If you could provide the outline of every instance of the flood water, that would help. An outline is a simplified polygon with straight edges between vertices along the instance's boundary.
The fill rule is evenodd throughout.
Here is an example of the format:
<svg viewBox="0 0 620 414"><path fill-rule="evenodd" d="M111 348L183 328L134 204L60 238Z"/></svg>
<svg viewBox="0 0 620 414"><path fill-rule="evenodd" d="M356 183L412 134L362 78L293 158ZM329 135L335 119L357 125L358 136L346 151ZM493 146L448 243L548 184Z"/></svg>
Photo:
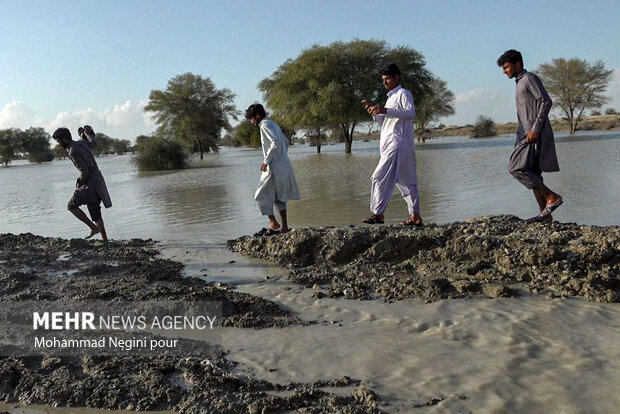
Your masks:
<svg viewBox="0 0 620 414"><path fill-rule="evenodd" d="M262 330L224 329L224 344L230 358L240 363L238 370L273 382L307 382L347 375L361 380L384 399L387 412L444 413L490 412L497 413L552 413L617 413L620 395L614 392L620 382L620 310L617 304L599 304L580 299L552 300L539 296L516 299L442 301L428 305L414 299L392 303L313 298L310 290L286 281L286 271L272 264L227 252L224 241L257 231L266 224L253 201L262 156L258 150L226 148L195 163L198 168L172 172L137 173L131 162L132 156L111 156L97 159L108 185L114 206L103 213L109 237L123 239L136 237L159 239L163 255L185 263L187 274L234 284L240 290L272 300L301 318L320 322L312 326ZM422 216L428 222L444 223L481 215L509 213L528 218L539 211L532 195L506 172L514 137L505 136L487 139L443 138L416 145ZM354 142L352 154L344 154L342 144L324 146L321 155L308 146L292 145L289 150L303 199L288 204L291 227L359 224L369 213L370 176L378 160L378 141ZM556 140L561 172L544 175L547 185L562 195L566 203L553 215L558 221L595 225L620 225L620 131L559 135ZM78 173L69 160L38 165L17 162L8 168L0 168L0 232L30 232L46 236L83 237L87 229L65 210ZM407 216L404 200L396 193L386 214L388 224L396 224ZM417 409L414 405L435 399L440 401Z"/></svg>
<svg viewBox="0 0 620 414"><path fill-rule="evenodd" d="M114 206L103 213L109 237L122 239L135 237L203 244L222 243L227 239L257 231L266 224L253 201L262 155L258 150L225 148L218 154L207 154L205 160L194 163L200 167L181 171L139 173L133 165L131 155L102 157L97 160L106 180ZM507 213L529 218L538 212L533 195L507 173L508 160L514 141L511 135L488 139L444 138L417 145L418 172L422 215L427 222L443 223L482 215ZM344 154L342 144L324 146L320 155L313 148L303 145L292 145L289 152L297 177L302 199L289 203L290 226L309 226L357 224L369 214L370 177L378 160L378 141L362 142L355 141L352 154ZM545 183L564 197L565 202L555 215L556 220L598 225L620 224L620 132L581 134L573 137L559 136L556 141L561 171L545 175ZM69 160L40 164L17 162L0 170L0 232L30 232L46 236L79 237L87 233L86 228L66 211L66 205L72 193L77 172ZM397 224L407 216L406 205L396 193L386 214L388 224Z"/></svg>

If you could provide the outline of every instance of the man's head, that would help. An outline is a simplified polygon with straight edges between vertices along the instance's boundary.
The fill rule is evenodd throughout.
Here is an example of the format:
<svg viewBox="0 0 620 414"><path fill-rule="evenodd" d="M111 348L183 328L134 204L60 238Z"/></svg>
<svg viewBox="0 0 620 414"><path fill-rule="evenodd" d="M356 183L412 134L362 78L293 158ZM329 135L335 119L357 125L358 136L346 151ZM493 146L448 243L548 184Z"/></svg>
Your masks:
<svg viewBox="0 0 620 414"><path fill-rule="evenodd" d="M522 72L523 68L523 61L521 53L519 51L512 49L506 51L499 57L497 61L497 65L502 68L503 72L507 77L511 79L517 76Z"/></svg>
<svg viewBox="0 0 620 414"><path fill-rule="evenodd" d="M382 70L381 74L383 83L386 89L390 91L397 87L400 83L400 77L401 75L399 67L396 64L392 63L386 67Z"/></svg>
<svg viewBox="0 0 620 414"><path fill-rule="evenodd" d="M62 127L60 128L59 128L53 133L52 138L60 145L64 148L66 148L70 147L72 142L73 142L69 129L65 128L66 127Z"/></svg>
<svg viewBox="0 0 620 414"><path fill-rule="evenodd" d="M245 118L250 121L253 125L257 125L266 117L266 113L264 108L260 103L256 103L249 106L245 114Z"/></svg>
<svg viewBox="0 0 620 414"><path fill-rule="evenodd" d="M78 130L78 136L82 138L84 138L84 129L83 127L79 127Z"/></svg>

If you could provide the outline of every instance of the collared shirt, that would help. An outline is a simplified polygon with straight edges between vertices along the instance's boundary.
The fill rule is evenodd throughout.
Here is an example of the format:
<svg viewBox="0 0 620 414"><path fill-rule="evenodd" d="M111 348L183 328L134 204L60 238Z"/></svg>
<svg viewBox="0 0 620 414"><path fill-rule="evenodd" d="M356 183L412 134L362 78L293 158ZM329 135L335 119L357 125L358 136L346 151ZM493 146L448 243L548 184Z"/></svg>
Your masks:
<svg viewBox="0 0 620 414"><path fill-rule="evenodd" d="M385 106L387 113L374 116L374 118L381 126L381 141L394 137L409 139L413 140L414 133L413 120L415 117L415 107L413 97L410 91L406 90L399 85L387 93L388 98Z"/></svg>

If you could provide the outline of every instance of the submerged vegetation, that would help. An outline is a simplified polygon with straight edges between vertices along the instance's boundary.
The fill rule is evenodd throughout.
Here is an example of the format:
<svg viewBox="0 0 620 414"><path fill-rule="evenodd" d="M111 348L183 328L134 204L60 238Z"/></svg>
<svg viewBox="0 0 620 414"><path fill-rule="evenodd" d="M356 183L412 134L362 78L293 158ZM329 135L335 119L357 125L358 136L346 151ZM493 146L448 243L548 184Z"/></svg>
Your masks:
<svg viewBox="0 0 620 414"><path fill-rule="evenodd" d="M188 153L178 141L165 139L160 137L149 137L151 138L141 140L137 146L136 154L134 161L140 171L163 170L171 170L187 168L188 164Z"/></svg>
<svg viewBox="0 0 620 414"><path fill-rule="evenodd" d="M490 137L498 135L495 127L495 123L490 117L486 117L482 115L479 115L475 124L474 125L470 137L474 138Z"/></svg>

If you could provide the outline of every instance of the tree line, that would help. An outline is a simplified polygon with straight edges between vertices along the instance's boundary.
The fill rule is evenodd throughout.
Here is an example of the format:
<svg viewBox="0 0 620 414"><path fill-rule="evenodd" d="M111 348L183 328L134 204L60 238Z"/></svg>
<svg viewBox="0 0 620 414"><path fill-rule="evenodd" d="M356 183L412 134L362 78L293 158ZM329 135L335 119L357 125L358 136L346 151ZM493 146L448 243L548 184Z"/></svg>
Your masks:
<svg viewBox="0 0 620 414"><path fill-rule="evenodd" d="M4 129L0 130L0 162L6 166L13 160L22 158L34 162L40 163L53 160L54 156L50 147L50 136L43 128L37 127L32 127L25 130L14 128Z"/></svg>
<svg viewBox="0 0 620 414"><path fill-rule="evenodd" d="M345 152L351 153L355 131L362 126L372 129L368 115L360 103L362 99L384 104L386 99L386 93L380 81L380 68L391 62L398 64L402 71L401 84L412 92L416 105L415 129L418 138L429 135L429 128L440 119L454 114L454 95L445 82L428 69L423 55L411 47L405 46L390 47L385 41L356 39L349 42L335 42L328 45L314 45L302 51L297 57L286 60L270 75L259 82L258 86L270 116L283 128L290 139L297 134L303 134L309 143L317 146L317 152L327 137L345 143ZM177 151L199 152L202 160L204 152L217 151L219 145L260 147L260 132L247 121L241 121L232 129L230 120L238 120L239 113L233 103L235 94L228 89L217 89L208 77L187 73L170 79L166 90L152 90L145 110L154 112L158 128L151 141L151 145L178 145ZM554 102L554 109L559 110L570 124L570 133L575 133L585 109L596 110L609 100L604 94L613 73L599 61L591 64L582 59L568 59L558 58L539 66L535 71L543 81ZM488 117L480 117L476 123L481 125L474 135L481 136L493 133L492 122Z"/></svg>
<svg viewBox="0 0 620 414"><path fill-rule="evenodd" d="M0 162L6 167L12 160L22 159L26 159L34 163L50 162L54 159L63 159L67 157L67 151L57 144L52 148L50 143L52 137L42 127L32 127L25 130L16 128L0 129ZM122 155L129 151L133 152L134 148L130 141L126 139L118 139L112 138L102 133L96 133L97 147L92 150L95 156L114 154Z"/></svg>
<svg viewBox="0 0 620 414"><path fill-rule="evenodd" d="M429 132L429 128L441 118L454 114L454 95L445 82L430 71L422 54L409 46L390 46L385 41L355 39L349 42L335 42L328 45L315 45L303 50L297 57L286 60L271 74L259 82L258 86L270 116L281 126L289 139L300 133L320 152L321 144L328 137L345 143L345 152L352 152L354 132L362 127L372 130L372 122L360 102L363 98L384 105L387 93L380 81L380 69L388 63L397 63L402 71L401 84L412 92L416 106L415 128L417 137L425 137ZM240 113L233 102L235 95L229 88L218 89L210 78L191 73L184 73L169 80L166 89L151 91L145 110L153 114L158 129L150 136L137 137L135 149L139 152L136 161L140 169L166 169L187 166L188 153L199 153L202 160L205 152L218 151L220 145L260 147L259 130L243 120L232 129L232 122L239 120ZM594 111L609 101L604 94L613 72L606 69L601 61L591 64L579 58L567 59L559 58L543 64L534 72L540 76L553 100L555 109L561 111L570 124L570 134L576 131L585 109ZM4 163L16 156L27 154L36 161L49 158L49 151L35 147L36 138L27 142L32 148L28 149L15 138L19 134L13 129L4 131L0 139L0 156ZM128 140L117 140L98 133L99 146L95 150L96 155L125 152L132 147ZM61 156L60 150L54 148L51 155Z"/></svg>

